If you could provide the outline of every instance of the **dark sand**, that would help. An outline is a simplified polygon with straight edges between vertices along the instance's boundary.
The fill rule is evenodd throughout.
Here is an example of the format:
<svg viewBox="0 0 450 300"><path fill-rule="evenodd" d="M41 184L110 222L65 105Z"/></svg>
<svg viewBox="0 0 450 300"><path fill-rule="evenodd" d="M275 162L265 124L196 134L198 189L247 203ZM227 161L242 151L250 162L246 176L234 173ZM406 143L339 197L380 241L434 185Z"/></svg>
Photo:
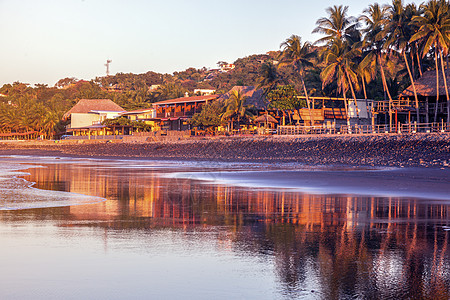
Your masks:
<svg viewBox="0 0 450 300"><path fill-rule="evenodd" d="M48 141L12 142L5 141L0 143L0 155L21 154L30 155L91 157L104 158L144 158L182 160L271 162L291 162L312 165L384 166L409 167L424 167L447 168L450 164L450 134L416 134L414 135L321 136L286 136L197 138L153 142L135 143L95 141L60 141L56 143Z"/></svg>
<svg viewBox="0 0 450 300"><path fill-rule="evenodd" d="M450 200L450 169L410 168L378 168L374 169L318 170L314 168L310 170L292 170L233 172L180 173L176 176L202 180L231 185L248 187L277 188L293 189L310 194L334 194L397 197L418 198L434 200Z"/></svg>
<svg viewBox="0 0 450 300"><path fill-rule="evenodd" d="M300 136L195 138L179 140L137 143L80 141L61 141L56 143L48 141L12 142L8 141L0 142L0 155L20 155L72 157L144 159L225 162L262 162L276 165L277 171L261 172L210 173L204 179L216 179L238 185L274 187L300 188L308 192L370 195L415 197L450 201L450 134L417 134L413 135L330 136ZM308 171L300 169L304 166L319 166L324 169L319 172L314 168ZM280 171L284 163L289 163L289 171ZM203 176L199 173L193 177ZM343 167L347 170L336 170Z"/></svg>

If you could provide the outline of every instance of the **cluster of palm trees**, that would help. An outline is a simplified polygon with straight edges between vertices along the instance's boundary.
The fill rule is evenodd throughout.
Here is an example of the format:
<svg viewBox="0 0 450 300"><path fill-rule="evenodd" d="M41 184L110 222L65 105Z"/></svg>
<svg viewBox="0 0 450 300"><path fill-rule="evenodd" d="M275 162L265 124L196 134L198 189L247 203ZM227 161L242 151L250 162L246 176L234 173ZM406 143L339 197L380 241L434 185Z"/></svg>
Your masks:
<svg viewBox="0 0 450 300"><path fill-rule="evenodd" d="M50 109L46 104L26 101L17 101L13 103L0 103L0 133L7 134L14 138L14 133L29 133L30 138L38 136L45 138L51 138L58 130L62 130L61 118L64 112L63 110L55 109Z"/></svg>
<svg viewBox="0 0 450 300"><path fill-rule="evenodd" d="M395 72L399 71L399 62L403 61L414 91L417 120L419 120L419 104L414 82L422 73L423 59L434 59L435 64L438 92L439 90L439 68L442 72L447 99L447 113L450 117L450 103L444 67L444 58L447 58L450 44L450 11L449 2L445 0L430 0L426 3L419 6L412 4L404 5L403 0L393 0L390 5L380 5L376 3L369 6L358 19L348 15L348 6L335 6L327 8L328 17L320 18L316 23L317 27L312 32L324 35L312 45L307 42L302 43L300 36L293 35L281 44L280 66L291 65L299 77L310 109L310 102L304 80L305 69L310 66L313 60L322 65L320 76L322 81L322 89L331 84L336 84L338 91L343 95L346 111L347 109L347 96L350 92L357 108L356 93L362 91L367 99L366 85L380 76L384 92L389 100L389 106L390 124L392 125L392 118L393 98L389 88L388 77L393 76ZM435 117L436 122L437 110L436 104ZM264 86L270 86L265 81Z"/></svg>

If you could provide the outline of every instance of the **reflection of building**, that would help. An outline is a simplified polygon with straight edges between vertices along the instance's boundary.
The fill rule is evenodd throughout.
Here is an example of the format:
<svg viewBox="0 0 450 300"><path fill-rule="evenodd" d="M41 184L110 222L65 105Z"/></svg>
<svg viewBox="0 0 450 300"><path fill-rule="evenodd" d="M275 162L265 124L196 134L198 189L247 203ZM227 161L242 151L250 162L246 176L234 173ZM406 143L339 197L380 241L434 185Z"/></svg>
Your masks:
<svg viewBox="0 0 450 300"><path fill-rule="evenodd" d="M272 266L279 282L278 288L291 298L305 298L306 291L316 290L314 294L326 299L356 298L354 297L384 299L401 293L400 298L439 299L449 299L450 293L448 220L450 216L449 203L397 198L335 195L312 195L286 190L271 190L207 184L184 178L161 178L157 172L136 168L105 168L92 162L92 165L62 164L52 164L42 168L29 169L27 179L36 182L36 188L56 189L104 197L109 200L103 203L70 207L69 220L64 219L67 208L54 209L51 214L45 215L46 221L55 218L54 226L85 226L94 230L87 232L97 239L103 228L105 240L121 239L122 243L132 239L144 245L147 240L146 233L152 233L153 228L167 230L183 236L183 241L196 243L195 239L201 237L203 231L211 245L233 253L261 261L265 266ZM42 220L44 210L37 209L18 213L20 217L27 216ZM320 284L312 289L311 282Z"/></svg>

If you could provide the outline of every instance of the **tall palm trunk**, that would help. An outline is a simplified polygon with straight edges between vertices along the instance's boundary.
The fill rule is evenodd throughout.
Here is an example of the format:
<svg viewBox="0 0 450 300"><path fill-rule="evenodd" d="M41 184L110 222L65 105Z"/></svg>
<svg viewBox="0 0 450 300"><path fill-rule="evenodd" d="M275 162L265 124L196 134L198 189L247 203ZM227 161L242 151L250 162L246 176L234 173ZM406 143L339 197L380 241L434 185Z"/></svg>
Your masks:
<svg viewBox="0 0 450 300"><path fill-rule="evenodd" d="M364 98L367 99L367 94L366 89L365 80L363 76L361 76L363 88Z"/></svg>
<svg viewBox="0 0 450 300"><path fill-rule="evenodd" d="M422 69L421 61L420 59L418 47L417 43L415 43L416 51L416 56L418 64L418 68L420 76L421 77L423 76Z"/></svg>
<svg viewBox="0 0 450 300"><path fill-rule="evenodd" d="M416 112L417 118L417 123L421 122L420 121L419 110L419 105L418 98L414 81L409 65L405 51L401 51L403 52L403 55L407 69L412 85L415 99Z"/></svg>
<svg viewBox="0 0 450 300"><path fill-rule="evenodd" d="M442 53L442 49L441 51L441 66L443 77L445 90L446 94L447 102L447 123L450 124L450 101L448 89L447 83L445 70L444 66L444 62Z"/></svg>
<svg viewBox="0 0 450 300"><path fill-rule="evenodd" d="M386 79L383 66L382 65L381 53L379 53L378 56L379 62L382 78L383 85L386 92L388 96L389 100L389 120L390 128L392 128L392 111L393 101L387 85Z"/></svg>
<svg viewBox="0 0 450 300"><path fill-rule="evenodd" d="M356 114L358 119L358 124L359 122L359 114L357 102L356 95L354 91L353 85L350 79L350 77L348 73L347 69L345 69L346 76L349 84L354 101L355 105Z"/></svg>
<svg viewBox="0 0 450 300"><path fill-rule="evenodd" d="M437 47L435 47L435 59L436 77L436 102L434 114L434 122L437 122L437 116L439 97L439 75L438 60L438 56Z"/></svg>
<svg viewBox="0 0 450 300"><path fill-rule="evenodd" d="M344 103L346 115L348 130L350 130L350 118L348 112L348 107L347 103L346 92L343 86L342 88L344 100Z"/></svg>
<svg viewBox="0 0 450 300"><path fill-rule="evenodd" d="M314 126L314 121L312 115L311 107L308 94L306 88L304 81L303 76L300 70L300 76L301 80L305 95L308 108L310 117L311 126Z"/></svg>

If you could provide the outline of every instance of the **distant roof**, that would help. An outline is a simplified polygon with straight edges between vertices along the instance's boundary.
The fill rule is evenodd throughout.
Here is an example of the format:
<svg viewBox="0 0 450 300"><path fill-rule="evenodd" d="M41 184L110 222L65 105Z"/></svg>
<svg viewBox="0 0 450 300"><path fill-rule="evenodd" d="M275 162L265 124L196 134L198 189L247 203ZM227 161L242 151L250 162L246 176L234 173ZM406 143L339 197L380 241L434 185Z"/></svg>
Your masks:
<svg viewBox="0 0 450 300"><path fill-rule="evenodd" d="M63 120L68 119L72 113L88 113L92 111L103 111L120 112L125 111L124 109L109 99L81 99L67 112L63 115Z"/></svg>
<svg viewBox="0 0 450 300"><path fill-rule="evenodd" d="M252 105L256 107L258 109L263 109L267 107L267 105L263 90L262 89L258 89L253 86L234 86L230 91L225 94L222 95L219 100L225 100L229 98L231 94L232 91L237 90L241 92L246 98L245 105Z"/></svg>
<svg viewBox="0 0 450 300"><path fill-rule="evenodd" d="M425 96L435 97L437 96L436 81L436 71L435 70L424 72L422 77L421 77L415 81L415 86L418 96L422 96L427 97ZM439 71L439 95L445 96L446 95L444 83L442 73L442 71ZM414 95L413 88L411 84L410 86L403 91L400 95L400 97L413 97ZM447 84L450 88L450 70L446 70L446 76Z"/></svg>
<svg viewBox="0 0 450 300"><path fill-rule="evenodd" d="M155 105L175 104L183 103L196 102L202 102L206 101L213 100L219 97L219 95L204 95L206 96L201 96L185 97L173 99L166 100L153 103Z"/></svg>

